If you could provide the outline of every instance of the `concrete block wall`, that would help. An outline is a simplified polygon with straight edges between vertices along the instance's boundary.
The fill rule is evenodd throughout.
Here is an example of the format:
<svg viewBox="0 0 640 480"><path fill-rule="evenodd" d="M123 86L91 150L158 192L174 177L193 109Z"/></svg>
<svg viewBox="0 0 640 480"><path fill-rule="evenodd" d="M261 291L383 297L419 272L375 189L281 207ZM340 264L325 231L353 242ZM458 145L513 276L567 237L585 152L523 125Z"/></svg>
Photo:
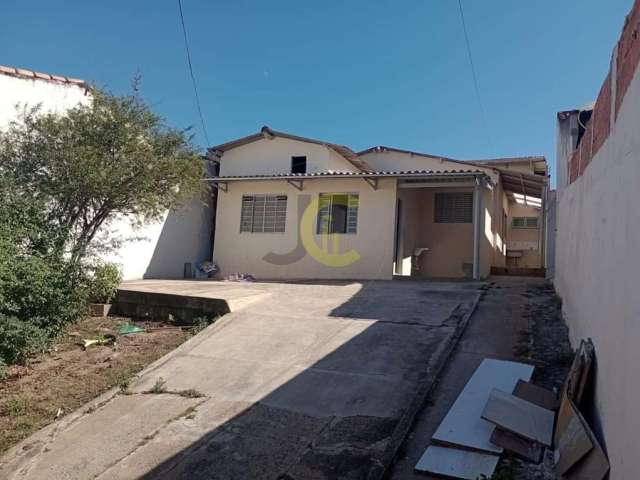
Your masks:
<svg viewBox="0 0 640 480"><path fill-rule="evenodd" d="M638 366L640 362L640 297L638 293L638 275L640 271L640 209L638 205L640 178L640 34L640 1L636 1L612 59L612 69L600 93L590 128L582 141L581 148L572 156L571 181L568 185L558 185L555 287L563 302L563 313L570 330L570 338L574 348L582 338L592 338L596 352L595 398L594 425L607 451L611 465L610 480L624 480L640 478L640 467L637 460L639 451L637 435L640 430Z"/></svg>

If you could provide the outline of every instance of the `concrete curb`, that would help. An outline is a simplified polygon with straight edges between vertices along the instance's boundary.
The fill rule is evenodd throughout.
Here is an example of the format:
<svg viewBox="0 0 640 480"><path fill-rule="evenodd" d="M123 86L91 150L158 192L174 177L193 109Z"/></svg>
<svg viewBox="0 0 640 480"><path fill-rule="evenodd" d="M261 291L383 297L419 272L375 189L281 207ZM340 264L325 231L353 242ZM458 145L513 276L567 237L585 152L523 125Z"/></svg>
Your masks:
<svg viewBox="0 0 640 480"><path fill-rule="evenodd" d="M424 383L420 385L412 402L400 419L392 435L379 466L372 468L367 476L367 480L379 480L383 478L391 466L400 448L414 423L415 418L422 408L429 395L435 386L440 375L447 362L458 343L479 303L485 292L481 291L476 296L469 310L455 328L441 344L431 358L423 375Z"/></svg>

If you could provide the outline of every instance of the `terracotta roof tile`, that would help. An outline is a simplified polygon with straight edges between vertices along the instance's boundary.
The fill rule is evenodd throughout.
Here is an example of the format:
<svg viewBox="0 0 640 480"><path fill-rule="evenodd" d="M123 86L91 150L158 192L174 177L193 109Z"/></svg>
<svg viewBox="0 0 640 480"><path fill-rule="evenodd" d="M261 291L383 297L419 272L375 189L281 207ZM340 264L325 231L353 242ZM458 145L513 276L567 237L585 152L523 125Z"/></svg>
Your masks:
<svg viewBox="0 0 640 480"><path fill-rule="evenodd" d="M88 89L89 85L84 80L39 72L22 68L18 68L0 65L0 74L4 74L20 78L33 79L76 85L83 88Z"/></svg>

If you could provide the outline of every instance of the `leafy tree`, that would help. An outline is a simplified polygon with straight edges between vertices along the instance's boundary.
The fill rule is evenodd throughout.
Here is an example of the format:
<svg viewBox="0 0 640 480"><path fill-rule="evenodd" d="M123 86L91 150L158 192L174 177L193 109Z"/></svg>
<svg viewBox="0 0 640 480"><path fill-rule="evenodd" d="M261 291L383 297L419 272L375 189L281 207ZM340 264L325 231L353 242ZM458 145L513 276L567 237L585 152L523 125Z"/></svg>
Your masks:
<svg viewBox="0 0 640 480"><path fill-rule="evenodd" d="M110 294L117 272L105 270L100 276L89 275L96 265L90 253L100 240L97 236L118 216L125 215L137 222L159 219L167 209L175 208L203 191L203 164L187 133L170 128L137 95L117 96L94 90L90 104L74 107L62 115L41 112L38 107L23 109L19 118L0 134L0 375L4 365L24 360L26 355L42 349L68 323L76 320L85 312L88 295Z"/></svg>
<svg viewBox="0 0 640 480"><path fill-rule="evenodd" d="M8 130L0 135L0 176L10 176L17 187L20 195L38 200L44 205L46 223L60 234L57 247L67 250L71 263L79 263L85 258L98 233L119 215L129 215L138 222L158 219L169 209L175 208L198 193L202 188L203 163L186 132L170 128L137 95L117 96L94 90L91 103L68 110L64 115L42 114L38 108L23 109L20 120L11 124Z"/></svg>

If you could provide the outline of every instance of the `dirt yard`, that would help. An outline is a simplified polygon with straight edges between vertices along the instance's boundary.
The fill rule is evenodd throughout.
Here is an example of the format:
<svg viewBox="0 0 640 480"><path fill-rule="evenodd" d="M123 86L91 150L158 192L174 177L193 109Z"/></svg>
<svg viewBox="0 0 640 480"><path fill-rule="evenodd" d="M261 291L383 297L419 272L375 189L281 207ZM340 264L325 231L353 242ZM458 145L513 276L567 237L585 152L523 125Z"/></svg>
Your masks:
<svg viewBox="0 0 640 480"><path fill-rule="evenodd" d="M157 322L134 322L148 332L118 336L118 328L130 320L122 318L87 318L79 323L70 326L61 340L52 346L48 352L30 360L27 365L10 367L10 377L0 383L0 454L31 434L113 387L126 388L131 377L152 362L174 349L188 338L192 333ZM114 345L94 345L82 350L83 339L103 338L111 333L117 337Z"/></svg>

